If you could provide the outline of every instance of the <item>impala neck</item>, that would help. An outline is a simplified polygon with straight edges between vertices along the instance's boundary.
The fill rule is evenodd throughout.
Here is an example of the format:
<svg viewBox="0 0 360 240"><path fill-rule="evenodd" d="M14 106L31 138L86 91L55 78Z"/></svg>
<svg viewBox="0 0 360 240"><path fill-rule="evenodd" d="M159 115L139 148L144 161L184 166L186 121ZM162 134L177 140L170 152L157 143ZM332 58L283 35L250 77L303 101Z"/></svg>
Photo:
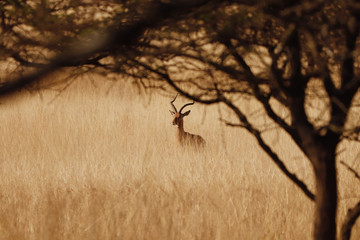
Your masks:
<svg viewBox="0 0 360 240"><path fill-rule="evenodd" d="M183 123L183 122L181 119L178 123L178 131L180 132L184 132Z"/></svg>

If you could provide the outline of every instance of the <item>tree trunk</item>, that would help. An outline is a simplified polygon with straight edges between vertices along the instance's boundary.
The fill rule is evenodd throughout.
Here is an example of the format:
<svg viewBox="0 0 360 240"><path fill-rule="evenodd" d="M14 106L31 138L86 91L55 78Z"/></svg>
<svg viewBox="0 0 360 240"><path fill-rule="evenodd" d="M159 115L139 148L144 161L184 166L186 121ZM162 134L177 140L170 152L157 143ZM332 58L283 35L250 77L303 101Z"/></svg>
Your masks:
<svg viewBox="0 0 360 240"><path fill-rule="evenodd" d="M320 151L320 155L324 156L314 164L316 186L315 213L314 236L315 240L336 240L336 222L337 200L337 179L335 161L335 153L329 154L332 149L328 149L326 154L326 149L319 150Z"/></svg>

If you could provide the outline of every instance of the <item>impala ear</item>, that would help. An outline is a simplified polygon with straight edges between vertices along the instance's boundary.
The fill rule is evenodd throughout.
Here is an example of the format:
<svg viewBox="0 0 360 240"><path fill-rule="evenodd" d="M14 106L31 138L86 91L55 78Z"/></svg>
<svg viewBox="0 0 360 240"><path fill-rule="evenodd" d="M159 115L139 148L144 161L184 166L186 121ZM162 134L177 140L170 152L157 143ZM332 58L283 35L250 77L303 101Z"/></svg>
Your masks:
<svg viewBox="0 0 360 240"><path fill-rule="evenodd" d="M184 116L190 115L189 114L191 110L188 111L182 114Z"/></svg>
<svg viewBox="0 0 360 240"><path fill-rule="evenodd" d="M174 111L169 110L169 111L171 114L172 115L176 114L175 113Z"/></svg>

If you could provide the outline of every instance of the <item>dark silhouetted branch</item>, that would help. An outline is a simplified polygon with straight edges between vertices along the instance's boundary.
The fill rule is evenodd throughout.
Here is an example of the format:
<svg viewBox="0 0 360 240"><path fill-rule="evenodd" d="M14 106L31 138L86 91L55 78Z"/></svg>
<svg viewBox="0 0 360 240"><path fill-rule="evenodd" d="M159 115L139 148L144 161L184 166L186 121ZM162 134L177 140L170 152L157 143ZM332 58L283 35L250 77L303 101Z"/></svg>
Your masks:
<svg viewBox="0 0 360 240"><path fill-rule="evenodd" d="M75 66L83 64L86 64L88 58L91 58L94 54L109 51L118 46L128 46L135 45L138 39L145 31L160 25L165 20L173 17L187 10L187 11L212 1L208 0L201 0L197 1L169 1L165 2L159 1L155 1L152 6L150 6L147 12L141 19L126 26L117 27L117 26L110 27L105 33L95 37L88 43L78 42L72 47L64 51L64 53L57 56L50 60L48 64L46 64L34 72L26 74L22 77L13 80L9 79L1 83L0 84L0 96L8 95L29 85L39 80L58 69L65 66Z"/></svg>
<svg viewBox="0 0 360 240"><path fill-rule="evenodd" d="M289 171L283 162L276 153L272 150L270 146L266 144L261 135L261 132L253 127L247 119L245 115L230 101L224 98L223 102L231 109L232 109L239 119L240 124L234 124L226 122L227 125L232 126L245 128L247 130L256 138L260 146L268 155L284 174L294 183L300 188L307 197L313 201L315 200L315 196L308 188L306 184L302 181L294 174Z"/></svg>
<svg viewBox="0 0 360 240"><path fill-rule="evenodd" d="M352 228L355 223L357 219L360 215L360 201L352 208L348 209L348 211L346 214L346 216L342 224L341 229L340 235L342 240L349 240L351 236L351 232ZM340 163L346 167L350 172L354 174L354 175L357 180L360 180L360 176L357 172L356 170L355 170L345 162L344 161L340 161Z"/></svg>
<svg viewBox="0 0 360 240"><path fill-rule="evenodd" d="M348 211L345 218L343 223L342 224L340 232L340 236L342 240L349 240L351 236L351 231L356 221L360 215L360 201L352 208L348 209Z"/></svg>
<svg viewBox="0 0 360 240"><path fill-rule="evenodd" d="M345 162L341 160L340 163L346 167L351 173L353 173L356 179L360 180L360 176L357 172L356 170L355 170Z"/></svg>

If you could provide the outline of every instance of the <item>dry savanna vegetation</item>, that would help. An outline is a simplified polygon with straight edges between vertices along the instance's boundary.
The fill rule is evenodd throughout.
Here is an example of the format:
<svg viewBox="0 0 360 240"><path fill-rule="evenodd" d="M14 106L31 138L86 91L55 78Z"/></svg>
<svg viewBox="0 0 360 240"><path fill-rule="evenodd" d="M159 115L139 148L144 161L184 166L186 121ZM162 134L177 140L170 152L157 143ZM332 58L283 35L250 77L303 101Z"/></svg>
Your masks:
<svg viewBox="0 0 360 240"><path fill-rule="evenodd" d="M129 84L92 82L85 77L60 94L45 90L39 93L24 93L12 99L2 100L0 107L0 175L0 239L233 239L310 239L312 235L313 215L314 206L295 185L290 182L261 150L252 136L242 129L227 127L220 121L220 117L232 117L221 105L208 107L198 104L188 107L191 112L184 120L185 130L202 136L208 143L204 151L182 148L176 142L176 126L171 125L170 101L174 96L167 94L138 92L137 88ZM278 151L286 164L314 190L313 173L310 164L287 136L276 129L271 129L264 133L268 142ZM360 183L339 163L339 209L338 220L342 220L347 209L358 200ZM359 153L359 145L342 144L338 158L352 164ZM255 103L243 98L243 108L261 121L266 121ZM360 236L360 222L353 227L352 237L357 240ZM180 96L175 104L179 106L188 101Z"/></svg>

